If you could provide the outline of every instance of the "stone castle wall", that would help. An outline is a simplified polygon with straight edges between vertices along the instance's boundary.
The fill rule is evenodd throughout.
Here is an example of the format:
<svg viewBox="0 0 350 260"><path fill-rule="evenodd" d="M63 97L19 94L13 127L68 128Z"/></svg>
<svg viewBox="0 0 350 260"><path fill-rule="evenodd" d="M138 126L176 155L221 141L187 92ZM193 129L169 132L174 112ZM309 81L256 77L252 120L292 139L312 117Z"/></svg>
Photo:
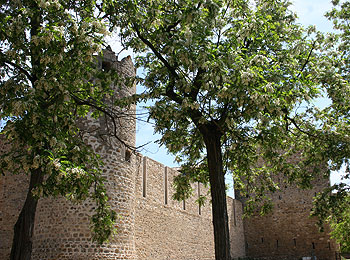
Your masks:
<svg viewBox="0 0 350 260"><path fill-rule="evenodd" d="M246 253L248 257L260 259L271 259L275 260L290 259L300 259L303 257L309 257L316 256L318 260L329 260L336 259L337 246L334 240L330 239L329 230L326 229L326 232L320 233L316 225L316 219L309 217L312 206L312 198L320 191L329 186L329 180L325 179L321 179L313 181L313 189L307 190L301 190L293 185L289 186L285 184L280 185L280 191L270 195L271 199L274 204L274 211L264 216L257 215L244 219L244 228L246 244ZM279 181L283 184L283 179Z"/></svg>
<svg viewBox="0 0 350 260"><path fill-rule="evenodd" d="M56 199L40 198L35 223L33 253L32 259L68 259L79 260L102 259L197 260L214 259L214 244L210 202L201 208L195 201L199 195L207 192L207 188L197 184L193 184L194 196L184 202L179 202L172 200L174 189L172 185L174 176L179 174L176 170L165 166L147 157L131 153L125 145L108 136L110 127L107 119L101 118L97 121L87 118L80 123L93 134L86 135L86 140L101 156L106 164L103 173L107 180L106 184L111 206L119 216L116 225L118 232L106 245L99 246L91 242L91 238L89 218L95 205L89 201L77 205L60 198ZM321 179L316 185L316 189L308 191L300 191L295 187L284 187L280 193L271 194L276 206L275 212L263 217L256 216L242 221L243 210L241 200L227 199L232 257L250 257L274 259L296 259L314 254L320 259L334 259L336 247L328 235L318 233L314 220L308 218L311 207L311 201L313 194L330 183ZM0 175L0 259L8 259L13 235L13 227L24 202L28 185L28 176ZM122 74L132 76L136 74L130 58L126 58L119 62L112 51L107 51L99 62L101 69L113 68ZM135 121L133 117L135 107L131 107L130 117L121 117L116 120L120 128L118 134L129 145L135 145ZM124 89L116 86L116 98L134 93L135 89ZM5 151L9 148L0 141L0 153Z"/></svg>
<svg viewBox="0 0 350 260"><path fill-rule="evenodd" d="M9 259L10 253L10 247L12 243L13 235L13 229L18 217L20 211L24 203L28 188L29 184L29 179L27 176L11 175L0 176L0 259ZM0 138L0 153L6 153L9 149L9 144L7 144Z"/></svg>
<svg viewBox="0 0 350 260"><path fill-rule="evenodd" d="M244 228L243 207L242 202L236 199L233 199L229 198L228 209L229 220L230 226L230 238L231 256L234 258L238 258L246 255Z"/></svg>
<svg viewBox="0 0 350 260"><path fill-rule="evenodd" d="M152 259L197 260L214 259L214 244L210 202L200 208L195 201L199 195L207 192L206 188L201 185L194 185L194 196L184 202L172 201L173 192L172 181L175 175L180 174L176 170L165 166L147 157L133 154L128 162L124 159L122 149L109 150L104 148L100 148L100 154L114 154L117 161L104 161L110 164L105 172L109 174L107 187L112 206L120 216L117 225L118 232L110 242L101 247L91 242L91 235L89 227L89 218L92 213L93 203L88 201L76 205L61 198L56 199L40 198L35 223L34 238L32 259L72 259L76 260L91 259ZM0 183L0 201L1 205L0 226L0 259L8 259L12 240L13 227L24 201L28 184L26 176L5 176ZM245 256L242 214L242 204L238 201L228 197L228 209L231 237L232 257ZM126 189L134 190L131 196Z"/></svg>
<svg viewBox="0 0 350 260"><path fill-rule="evenodd" d="M138 259L157 259L161 260L165 259L180 260L199 260L214 259L214 240L211 213L211 207L208 199L205 205L201 207L195 202L201 193L203 195L207 193L208 189L201 184L194 184L192 187L194 192L192 197L185 201L179 202L171 199L175 191L172 185L173 178L180 173L174 169L165 166L147 157L140 156L137 170L136 185L135 235L136 248ZM236 257L245 255L244 248L244 241L242 215L242 206L240 202L228 197L227 201L230 224L230 229L233 239L231 240L232 256Z"/></svg>
<svg viewBox="0 0 350 260"><path fill-rule="evenodd" d="M208 191L203 187L194 184L195 196L184 202L177 202L172 200L173 191L172 180L178 172L146 157L139 155L132 154L125 145L110 136L111 126L107 117L95 120L89 117L78 122L86 133L85 139L103 159L104 163L103 174L107 179L106 186L111 206L117 213L119 217L116 224L117 234L105 245L99 246L91 242L90 224L89 219L93 213L94 203L90 201L86 201L81 204L74 204L62 198L43 198L39 200L36 216L33 243L32 259L70 259L77 260L93 259L97 260L106 259L214 259L214 252L213 235L210 204L200 208L195 201L198 195ZM14 176L10 174L0 178L0 259L8 259L13 237L13 228L24 202L28 187L28 177L24 175ZM244 251L240 245L244 243L241 216L241 206L239 202L228 198L228 207L234 235L237 239L233 240L234 256L244 256ZM135 70L129 57L118 62L112 51L105 51L103 59L98 60L102 70L114 68L122 75L135 76ZM132 117L120 117L116 119L119 128L117 134L129 145L135 145L135 120L133 111L136 107L131 107L131 111L121 111L128 113ZM116 96L105 101L112 103L114 98L130 95L135 92L135 88L126 90L115 85ZM4 142L0 142L1 153L8 149Z"/></svg>
<svg viewBox="0 0 350 260"><path fill-rule="evenodd" d="M132 159L128 157L131 153L124 144L112 137L113 127L109 118L101 118L97 120L88 117L78 122L84 133L84 139L101 157L104 162L103 174L107 180L106 185L111 207L117 212L119 217L117 221L118 235L112 238L109 244L102 246L98 246L91 242L90 220L95 204L88 200L82 204L74 204L62 198L44 198L39 200L36 216L33 243L32 259L136 259L134 226L135 220L135 168ZM0 259L8 259L12 242L13 228L25 199L28 185L28 176L14 176L8 175L0 178ZM135 142L135 107L131 107L128 111L116 110L117 136L123 139L126 144L133 146ZM135 76L135 70L130 57L117 61L113 52L106 50L103 59L99 65L102 69L114 69L122 75ZM135 87L122 90L119 86L114 86L117 98L135 93ZM105 102L114 102L112 97ZM1 148L7 149L2 142Z"/></svg>
<svg viewBox="0 0 350 260"><path fill-rule="evenodd" d="M211 227L210 206L203 207L200 215L198 205L194 202L196 195L184 202L180 202L172 200L174 190L171 184L173 177L179 173L147 157L139 158L140 162L137 173L136 198L137 198L136 209L136 246L139 259L214 259L213 231ZM194 190L198 192L198 185L194 185Z"/></svg>

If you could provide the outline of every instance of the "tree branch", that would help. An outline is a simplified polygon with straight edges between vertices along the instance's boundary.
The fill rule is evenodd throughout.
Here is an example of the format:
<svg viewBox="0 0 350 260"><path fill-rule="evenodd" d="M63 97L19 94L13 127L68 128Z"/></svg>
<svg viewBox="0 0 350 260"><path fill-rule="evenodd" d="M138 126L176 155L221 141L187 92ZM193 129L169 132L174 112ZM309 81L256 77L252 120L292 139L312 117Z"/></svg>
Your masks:
<svg viewBox="0 0 350 260"><path fill-rule="evenodd" d="M306 66L309 61L313 50L314 50L316 43L316 41L314 41L311 49L306 60L297 76L298 79L301 75Z"/></svg>
<svg viewBox="0 0 350 260"><path fill-rule="evenodd" d="M4 54L2 52L1 54L2 58L1 56L2 63L4 63L10 65L15 68L17 69L23 74L32 82L33 80L33 78L29 72L24 69L20 66L15 63L10 61L6 59Z"/></svg>
<svg viewBox="0 0 350 260"><path fill-rule="evenodd" d="M178 74L176 72L176 68L170 65L166 59L160 54L152 43L142 36L141 32L140 34L139 26L134 24L134 29L137 35L141 41L149 47L156 56L165 66L175 78L179 78Z"/></svg>
<svg viewBox="0 0 350 260"><path fill-rule="evenodd" d="M117 127L116 117L114 112L111 112L96 104L91 100L84 100L71 93L70 94L71 96L75 102L79 105L86 105L103 113L109 118L111 119L113 126L112 136L114 137L126 147L134 152L136 152L137 148L128 144L118 136L117 132L118 126Z"/></svg>
<svg viewBox="0 0 350 260"><path fill-rule="evenodd" d="M134 24L134 29L136 33L140 40L150 48L154 54L164 65L168 70L170 73L170 82L166 87L166 95L174 101L180 104L182 103L182 98L174 92L175 82L179 77L179 76L176 71L176 68L170 65L168 62L162 55L149 40L142 36L141 32L140 34L139 26Z"/></svg>
<svg viewBox="0 0 350 260"><path fill-rule="evenodd" d="M191 92L189 94L193 101L195 101L197 100L197 96L202 85L201 82L203 78L203 76L206 71L205 69L199 68L197 73L193 81L193 88L191 88Z"/></svg>
<svg viewBox="0 0 350 260"><path fill-rule="evenodd" d="M167 84L166 89L166 96L167 96L172 100L179 104L182 104L183 100L181 97L174 92L175 84L175 79L173 78L171 78L169 84Z"/></svg>
<svg viewBox="0 0 350 260"><path fill-rule="evenodd" d="M300 127L295 120L295 119L290 117L286 115L285 117L287 121L288 119L300 132L309 136L310 137L316 138L317 136L314 135L300 128Z"/></svg>
<svg viewBox="0 0 350 260"><path fill-rule="evenodd" d="M165 30L164 31L168 33L178 25L181 21L182 20L178 20L174 23L169 25L165 28L164 27Z"/></svg>

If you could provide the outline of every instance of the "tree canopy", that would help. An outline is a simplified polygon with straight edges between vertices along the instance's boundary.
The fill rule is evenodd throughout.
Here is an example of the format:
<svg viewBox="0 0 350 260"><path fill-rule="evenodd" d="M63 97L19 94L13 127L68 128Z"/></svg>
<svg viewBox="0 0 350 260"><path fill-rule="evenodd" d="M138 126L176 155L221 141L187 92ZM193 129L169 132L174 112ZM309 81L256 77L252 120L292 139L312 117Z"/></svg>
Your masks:
<svg viewBox="0 0 350 260"><path fill-rule="evenodd" d="M307 187L312 174L320 171L323 158L310 162L300 154L300 164L292 163L290 159L301 151L290 142L304 131L298 124L299 114L304 113L306 109L298 109L299 106L308 107L311 100L321 95L321 80L319 68L327 69L322 54L322 35L312 27L305 29L296 23L296 15L289 10L290 2L285 0L227 1L223 0L171 1L158 0L148 1L126 1L121 0L111 5L107 12L112 15L112 22L120 28L120 36L126 46L141 54L137 59L137 65L146 69L145 77L140 80L147 90L138 98L154 100L154 105L149 107L150 117L156 124L155 130L162 135L160 143L165 145L169 151L177 155L177 159L182 165L183 174L175 180L180 192L175 196L181 200L189 196L190 182L210 183L213 214L216 259L229 259L228 233L224 177L226 172L232 173L239 189L243 191L248 190L251 195L251 201L262 201L267 191L277 189L272 177L274 173L281 172ZM309 178L305 178L305 167L313 165Z"/></svg>
<svg viewBox="0 0 350 260"><path fill-rule="evenodd" d="M63 195L70 200L77 202L90 198L96 203L95 214L92 218L94 237L100 243L107 240L114 229L115 212L111 210L101 174L101 160L84 141L83 134L77 123L80 118L87 116L97 117L106 110L105 97L113 93L111 85L116 79L114 71L101 71L97 65L97 56L101 51L107 31L103 18L101 3L96 1L22 0L1 1L0 14L0 118L7 122L1 133L6 142L10 143L11 150L0 156L0 173L24 173L30 175L30 184L27 198L16 225L11 258L16 259L30 259L35 211L38 197Z"/></svg>
<svg viewBox="0 0 350 260"><path fill-rule="evenodd" d="M332 73L324 71L324 78L322 81L325 87L328 98L332 101L330 106L322 110L315 110L308 115L316 122L318 122L316 129L310 130L306 130L319 137L317 139L312 137L308 152L311 159L314 159L314 154L327 158L329 170L334 171L343 172L343 178L340 183L335 184L316 197L313 210L312 215L319 217L321 228L324 223L329 223L331 227L331 234L341 246L341 251L350 252L350 213L349 208L350 204L350 186L349 182L350 174L350 152L349 148L350 114L349 90L350 70L350 28L349 23L350 5L349 1L333 1L334 8L328 12L326 16L333 21L336 32L326 37L325 41L333 44L327 46L328 60Z"/></svg>
<svg viewBox="0 0 350 260"><path fill-rule="evenodd" d="M249 201L258 202L266 199L266 190L274 191L278 188L273 179L274 173L282 173L303 187L308 187L312 178L326 165L331 169L339 169L344 162L348 165L348 101L349 51L349 1L344 2L340 10L335 9L328 14L342 34L325 37L312 27L305 29L296 22L296 15L289 10L290 2L286 0L173 0L122 0L116 1L12 0L1 2L0 18L0 118L8 120L2 133L11 144L11 150L0 157L1 172L27 173L31 179L27 200L16 225L16 233L23 233L20 226L30 207L35 207L39 196L63 195L69 199L79 201L89 197L95 200L98 206L94 221L95 238L102 243L111 234L115 217L108 205L100 169L101 161L83 141L77 120L92 111L92 116L97 117L106 110L105 96L112 93L110 86L116 77L112 71L101 71L97 69L94 55L100 52L107 29L106 20L110 29L118 27L123 44L138 53L137 66L145 68L145 77L138 79L147 89L136 97L140 100L152 99L155 103L149 107L150 117L156 124L155 130L163 135L160 142L176 155L183 172L176 180L178 191L175 198L184 199L190 195L190 183L198 181L210 185L212 203L216 259L230 259L230 253L224 177L225 173L233 174L237 188L252 195ZM349 222L342 224L348 213L339 210L348 202L348 185L338 186L337 200L332 196L321 195L315 214L329 220L335 228L335 235L344 233ZM332 105L324 110L317 109L311 101L325 93L332 101ZM271 207L266 203L262 211ZM297 163L290 158L298 157Z"/></svg>

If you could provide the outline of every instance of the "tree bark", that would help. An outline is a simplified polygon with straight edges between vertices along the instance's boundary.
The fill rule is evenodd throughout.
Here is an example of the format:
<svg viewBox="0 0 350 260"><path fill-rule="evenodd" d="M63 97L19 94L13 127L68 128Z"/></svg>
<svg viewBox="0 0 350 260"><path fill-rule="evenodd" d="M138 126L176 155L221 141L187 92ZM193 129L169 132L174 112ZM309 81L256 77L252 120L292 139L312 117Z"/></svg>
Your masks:
<svg viewBox="0 0 350 260"><path fill-rule="evenodd" d="M14 234L10 257L10 260L30 260L32 251L32 243L34 224L36 211L38 200L33 197L32 191L37 185L42 183L44 175L40 168L30 172L30 182L28 191L25 202L14 227ZM42 21L42 12L35 0L30 2L26 3L30 9L34 11L30 19L30 37L37 36L40 30L40 25ZM42 74L42 70L40 62L41 51L32 47L30 50L32 67L31 78L30 78L33 88L35 87L35 83Z"/></svg>
<svg viewBox="0 0 350 260"><path fill-rule="evenodd" d="M228 222L225 179L224 177L221 144L221 137L222 135L215 126L209 126L201 131L203 135L206 146L209 172L209 178L211 190L212 206L212 212L214 232L215 250L215 260L231 260L230 251L229 228Z"/></svg>
<svg viewBox="0 0 350 260"><path fill-rule="evenodd" d="M32 189L36 187L37 185L42 183L43 179L43 175L40 169L32 171L30 177L30 182L28 191L26 199L17 221L14 227L14 233L12 247L11 251L10 260L30 260L32 251L32 244L35 216L38 200L32 196Z"/></svg>

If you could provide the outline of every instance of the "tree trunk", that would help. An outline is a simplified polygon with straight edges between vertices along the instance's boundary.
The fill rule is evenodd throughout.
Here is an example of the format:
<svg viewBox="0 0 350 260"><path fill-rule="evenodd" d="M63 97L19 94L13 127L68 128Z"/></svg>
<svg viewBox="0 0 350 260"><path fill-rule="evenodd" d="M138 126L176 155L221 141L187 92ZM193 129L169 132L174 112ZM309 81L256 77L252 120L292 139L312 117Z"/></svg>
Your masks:
<svg viewBox="0 0 350 260"><path fill-rule="evenodd" d="M30 260L32 251L32 240L36 210L38 201L32 196L32 189L36 187L37 185L42 183L44 174L40 169L30 171L30 183L26 199L17 221L14 227L14 236L11 251L10 260ZM35 1L29 1L26 5L34 11L30 19L30 37L37 36L40 30L40 25L42 21L42 12L38 5ZM35 83L42 74L41 64L40 63L41 51L31 47L32 77L31 81L33 89L35 87Z"/></svg>
<svg viewBox="0 0 350 260"><path fill-rule="evenodd" d="M36 187L37 185L42 183L43 175L40 169L32 171L30 177L30 182L28 191L26 199L17 221L14 227L14 234L11 252L10 260L30 260L32 251L32 241L34 225L36 211L38 200L33 197L32 193L32 189Z"/></svg>
<svg viewBox="0 0 350 260"><path fill-rule="evenodd" d="M211 127L209 126L202 132L206 146L209 172L209 178L211 190L212 204L212 212L214 232L215 250L215 260L231 260L230 251L229 230L227 210L226 195L225 180L224 176L221 146L221 134L216 127Z"/></svg>

